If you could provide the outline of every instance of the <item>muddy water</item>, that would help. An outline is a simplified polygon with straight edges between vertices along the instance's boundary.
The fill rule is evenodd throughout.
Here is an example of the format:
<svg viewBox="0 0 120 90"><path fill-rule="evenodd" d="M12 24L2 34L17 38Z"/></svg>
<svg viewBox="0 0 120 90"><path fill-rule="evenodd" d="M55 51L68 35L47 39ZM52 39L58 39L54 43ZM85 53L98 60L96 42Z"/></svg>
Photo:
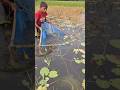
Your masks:
<svg viewBox="0 0 120 90"><path fill-rule="evenodd" d="M81 53L76 54L72 51L76 48L79 48L84 49L83 45L82 47L81 44L81 43L85 42L85 33L84 28L81 28L83 27L79 25L73 26L68 25L63 28L64 33L69 37L69 39L65 45L58 45L58 46L56 45L54 49L53 48L52 52L44 56L36 56L35 58L35 62L37 67L36 72L36 79L37 81L40 75L39 74L40 67L41 68L45 66L47 66L47 65L44 61L45 57L47 57L50 61L51 59L51 65L48 67L53 70L57 70L59 73L59 77L56 78L49 81L51 82L48 83L55 82L47 89L50 90L82 90L82 88L81 84L83 79L84 79L84 74L80 71L85 67L84 64L80 64L80 65L75 63L73 60L73 58L81 58ZM55 43L55 42L60 43L64 43L67 41L62 40L58 42L53 40L49 43ZM38 50L36 46L36 54ZM36 43L37 45L37 41L36 39Z"/></svg>

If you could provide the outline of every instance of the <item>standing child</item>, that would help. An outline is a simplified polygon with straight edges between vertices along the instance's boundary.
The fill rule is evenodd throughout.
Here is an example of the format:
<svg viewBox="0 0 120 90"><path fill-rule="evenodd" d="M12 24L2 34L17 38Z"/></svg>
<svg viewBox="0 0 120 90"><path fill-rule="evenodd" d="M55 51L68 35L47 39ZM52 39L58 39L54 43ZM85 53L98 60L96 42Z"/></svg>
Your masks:
<svg viewBox="0 0 120 90"><path fill-rule="evenodd" d="M40 30L42 22L44 22L46 19L47 14L47 10L48 6L46 2L42 2L41 1L40 6L38 10L37 12L36 10L35 17L35 25L37 32L36 30L37 36L38 38L38 33L41 33L40 38L39 45L42 45L46 43L45 40L46 42L46 31L43 31L41 28ZM41 42L42 41L44 42Z"/></svg>
<svg viewBox="0 0 120 90"><path fill-rule="evenodd" d="M64 33L58 28L52 24L47 21L46 22L47 10L48 6L47 3L43 2L41 2L39 10L35 13L35 25L38 31L39 30L41 32L40 36L39 45L40 49L40 53L43 54L44 51L46 53L47 50L46 47L47 42L48 34L53 34L51 35L56 34L58 34L56 35L63 38L64 37Z"/></svg>

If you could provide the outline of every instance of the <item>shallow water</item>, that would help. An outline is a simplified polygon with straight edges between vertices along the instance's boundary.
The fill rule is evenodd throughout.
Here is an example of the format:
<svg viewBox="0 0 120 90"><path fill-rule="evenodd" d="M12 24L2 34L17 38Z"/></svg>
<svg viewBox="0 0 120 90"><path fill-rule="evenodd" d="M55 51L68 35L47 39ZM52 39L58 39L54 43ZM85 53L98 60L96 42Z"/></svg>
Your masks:
<svg viewBox="0 0 120 90"><path fill-rule="evenodd" d="M69 25L69 27L67 26L66 25L63 29L63 31L70 39L67 41L68 43L64 45L58 45L58 46L56 45L54 49L53 49L51 53L47 54L46 56L50 61L51 59L51 65L49 67L50 69L57 70L59 73L59 77L56 78L49 81L49 83L56 81L54 84L50 85L51 86L47 89L50 90L82 90L82 85L81 85L83 78L84 80L84 75L81 70L86 67L85 66L84 64L76 64L73 60L73 58L81 58L82 53L75 54L73 51L74 49L79 48L84 50L85 49L84 46L83 46L80 44L85 42L85 32L81 26L80 25L76 26L73 26L75 27ZM47 65L44 61L45 57L43 56L40 57L36 56L35 58L35 62L37 67L36 72L36 79L37 81L40 76L39 73L40 68L41 68L45 66L47 66ZM59 43L61 44L66 42L63 40L57 42L57 39L55 42L54 39L49 43ZM38 49L36 47L36 53Z"/></svg>

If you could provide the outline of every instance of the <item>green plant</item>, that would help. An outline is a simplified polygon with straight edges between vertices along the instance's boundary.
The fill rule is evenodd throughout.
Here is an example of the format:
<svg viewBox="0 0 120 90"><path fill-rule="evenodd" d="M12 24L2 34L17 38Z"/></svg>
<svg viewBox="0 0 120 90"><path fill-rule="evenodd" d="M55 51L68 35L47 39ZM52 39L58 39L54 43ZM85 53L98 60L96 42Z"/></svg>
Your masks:
<svg viewBox="0 0 120 90"><path fill-rule="evenodd" d="M39 82L39 88L38 86L37 90L47 90L47 87L49 87L48 81L51 79L58 77L58 72L54 70L49 70L49 68L45 67L44 67L40 69L40 74L42 77L42 78Z"/></svg>

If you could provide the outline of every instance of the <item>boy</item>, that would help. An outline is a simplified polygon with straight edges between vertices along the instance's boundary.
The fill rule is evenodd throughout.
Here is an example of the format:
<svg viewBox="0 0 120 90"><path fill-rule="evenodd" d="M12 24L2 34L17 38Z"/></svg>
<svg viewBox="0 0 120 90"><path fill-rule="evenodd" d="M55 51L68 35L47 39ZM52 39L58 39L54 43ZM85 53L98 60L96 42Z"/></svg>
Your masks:
<svg viewBox="0 0 120 90"><path fill-rule="evenodd" d="M51 46L48 46L46 49L47 40L47 36L48 38L49 34L53 35L54 34L58 34L56 35L62 38L64 37L64 33L58 28L56 26L52 25L53 24L47 21L46 23L47 11L46 13L48 6L45 2L41 2L39 10L35 13L35 25L38 31L39 30L41 33L40 38L39 42L40 40L39 44L40 52L38 52L42 55L48 53L48 50L50 50Z"/></svg>
<svg viewBox="0 0 120 90"><path fill-rule="evenodd" d="M40 44L45 45L46 41L45 43L46 39L46 31L45 31L39 28L41 28L41 23L45 21L46 20L47 12L46 13L48 6L46 2L41 2L40 4L40 8L39 9L35 14L35 26L37 31L36 32L38 38L38 33L41 33L40 38L39 46L40 45L42 45ZM44 48L42 48L42 50L47 50ZM42 39L42 43L41 41ZM42 31L41 32L41 30L42 30ZM43 35L42 36L42 34L43 34Z"/></svg>
<svg viewBox="0 0 120 90"><path fill-rule="evenodd" d="M37 30L38 33L39 31L40 26L41 28L41 23L46 19L47 13L48 12L46 12L48 7L46 3L45 2L41 2L40 7L38 11L36 11L35 16L35 26ZM37 35L38 37L38 34Z"/></svg>

